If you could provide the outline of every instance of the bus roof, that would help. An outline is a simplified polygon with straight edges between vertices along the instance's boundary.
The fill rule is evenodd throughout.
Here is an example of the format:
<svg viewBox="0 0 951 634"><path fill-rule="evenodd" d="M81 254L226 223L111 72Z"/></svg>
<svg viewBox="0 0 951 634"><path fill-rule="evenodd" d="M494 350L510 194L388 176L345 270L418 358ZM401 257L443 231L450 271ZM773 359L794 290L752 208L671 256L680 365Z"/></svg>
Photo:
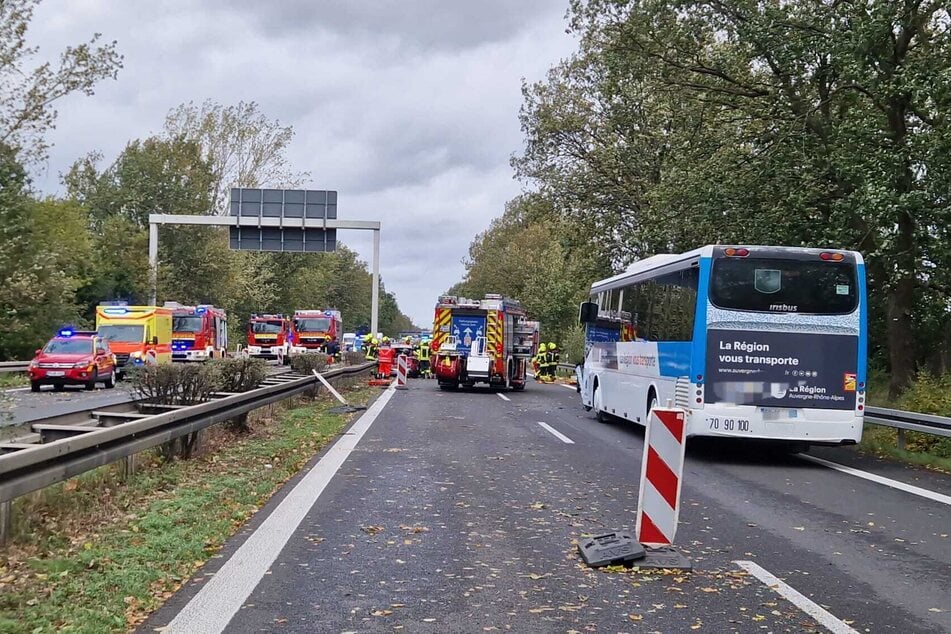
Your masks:
<svg viewBox="0 0 951 634"><path fill-rule="evenodd" d="M632 263L625 272L593 283L591 287L591 295L624 287L634 282L693 266L703 257L712 257L715 247L726 248L732 246L738 248L746 248L752 251L763 250L775 256L780 252L798 253L813 252L817 255L824 251L848 253L854 256L857 264L863 263L862 255L857 252L839 249L831 249L803 247L791 247L752 245L708 245L680 254L658 254Z"/></svg>

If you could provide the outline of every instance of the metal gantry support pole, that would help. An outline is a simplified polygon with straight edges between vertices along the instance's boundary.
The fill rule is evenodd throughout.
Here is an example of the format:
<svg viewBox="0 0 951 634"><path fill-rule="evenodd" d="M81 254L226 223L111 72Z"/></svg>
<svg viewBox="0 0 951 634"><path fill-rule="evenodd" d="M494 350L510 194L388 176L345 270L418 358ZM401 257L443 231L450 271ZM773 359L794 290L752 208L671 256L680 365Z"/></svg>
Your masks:
<svg viewBox="0 0 951 634"><path fill-rule="evenodd" d="M157 301L158 263L158 225L150 220L149 229L149 245L148 249L149 267L150 306L155 306Z"/></svg>
<svg viewBox="0 0 951 634"><path fill-rule="evenodd" d="M377 336L379 323L379 270L380 248L380 229L374 229L373 234L372 287L371 316L371 332L373 337Z"/></svg>

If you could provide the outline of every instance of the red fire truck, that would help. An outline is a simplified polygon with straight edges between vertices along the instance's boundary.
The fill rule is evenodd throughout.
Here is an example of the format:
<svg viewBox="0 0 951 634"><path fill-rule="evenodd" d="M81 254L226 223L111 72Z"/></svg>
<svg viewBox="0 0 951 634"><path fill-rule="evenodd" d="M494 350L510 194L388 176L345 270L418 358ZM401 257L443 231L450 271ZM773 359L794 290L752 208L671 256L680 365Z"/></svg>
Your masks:
<svg viewBox="0 0 951 634"><path fill-rule="evenodd" d="M289 359L290 347L294 337L291 320L283 314L252 314L248 322L247 349L248 356L269 359L282 359L287 363Z"/></svg>
<svg viewBox="0 0 951 634"><path fill-rule="evenodd" d="M442 296L436 304L432 348L434 355L430 364L441 389L455 389L460 386L471 387L479 382L520 391L525 387L527 365L533 353L537 329L532 322L528 322L524 311L518 302L496 294L486 294L482 300L476 300L453 296Z"/></svg>
<svg viewBox="0 0 951 634"><path fill-rule="evenodd" d="M294 313L292 323L294 335L290 352L294 354L323 351L332 355L340 351L343 338L342 319L340 311L331 309L329 310L299 310Z"/></svg>
<svg viewBox="0 0 951 634"><path fill-rule="evenodd" d="M210 305L186 306L173 302L165 302L164 307L172 309L172 360L176 362L203 361L215 358L225 358L227 349L227 318L224 310Z"/></svg>

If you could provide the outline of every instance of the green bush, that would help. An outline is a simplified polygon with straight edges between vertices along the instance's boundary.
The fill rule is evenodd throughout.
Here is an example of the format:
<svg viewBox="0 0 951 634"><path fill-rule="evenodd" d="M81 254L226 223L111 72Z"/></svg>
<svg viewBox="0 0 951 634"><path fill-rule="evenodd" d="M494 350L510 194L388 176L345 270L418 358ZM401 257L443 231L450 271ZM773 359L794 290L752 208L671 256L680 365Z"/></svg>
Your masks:
<svg viewBox="0 0 951 634"><path fill-rule="evenodd" d="M137 368L131 374L134 391L142 398L152 403L164 404L191 405L207 401L210 397L211 393L220 389L221 379L220 369L212 363L206 364L171 364L147 365Z"/></svg>
<svg viewBox="0 0 951 634"><path fill-rule="evenodd" d="M365 353L358 351L352 351L344 354L344 361L346 365L358 365L364 363L366 360Z"/></svg>
<svg viewBox="0 0 951 634"><path fill-rule="evenodd" d="M324 354L306 354L302 355L295 355L290 358L290 365L293 371L302 374L310 374L315 370L321 373L327 366L327 356Z"/></svg>
<svg viewBox="0 0 951 634"><path fill-rule="evenodd" d="M924 372L918 375L916 380L902 396L897 400L896 407L902 410L945 416L951 416L951 373L937 376ZM951 439L932 435L912 432L906 432L906 446L909 451L927 453L944 458L951 458Z"/></svg>
<svg viewBox="0 0 951 634"><path fill-rule="evenodd" d="M221 359L207 362L217 368L220 375L220 391L233 392L244 392L258 387L267 375L268 366L264 360L251 358L234 358L232 359Z"/></svg>

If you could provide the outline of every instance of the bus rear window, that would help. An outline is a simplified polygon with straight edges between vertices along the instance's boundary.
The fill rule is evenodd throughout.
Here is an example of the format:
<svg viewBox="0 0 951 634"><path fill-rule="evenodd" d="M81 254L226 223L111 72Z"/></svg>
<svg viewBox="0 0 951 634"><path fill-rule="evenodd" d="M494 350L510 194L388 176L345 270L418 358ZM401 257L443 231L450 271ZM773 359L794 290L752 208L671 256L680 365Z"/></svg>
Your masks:
<svg viewBox="0 0 951 634"><path fill-rule="evenodd" d="M858 299L854 262L835 263L831 262L769 258L729 258L715 259L711 287L711 301L717 307L733 310L777 313L846 314L855 310Z"/></svg>

